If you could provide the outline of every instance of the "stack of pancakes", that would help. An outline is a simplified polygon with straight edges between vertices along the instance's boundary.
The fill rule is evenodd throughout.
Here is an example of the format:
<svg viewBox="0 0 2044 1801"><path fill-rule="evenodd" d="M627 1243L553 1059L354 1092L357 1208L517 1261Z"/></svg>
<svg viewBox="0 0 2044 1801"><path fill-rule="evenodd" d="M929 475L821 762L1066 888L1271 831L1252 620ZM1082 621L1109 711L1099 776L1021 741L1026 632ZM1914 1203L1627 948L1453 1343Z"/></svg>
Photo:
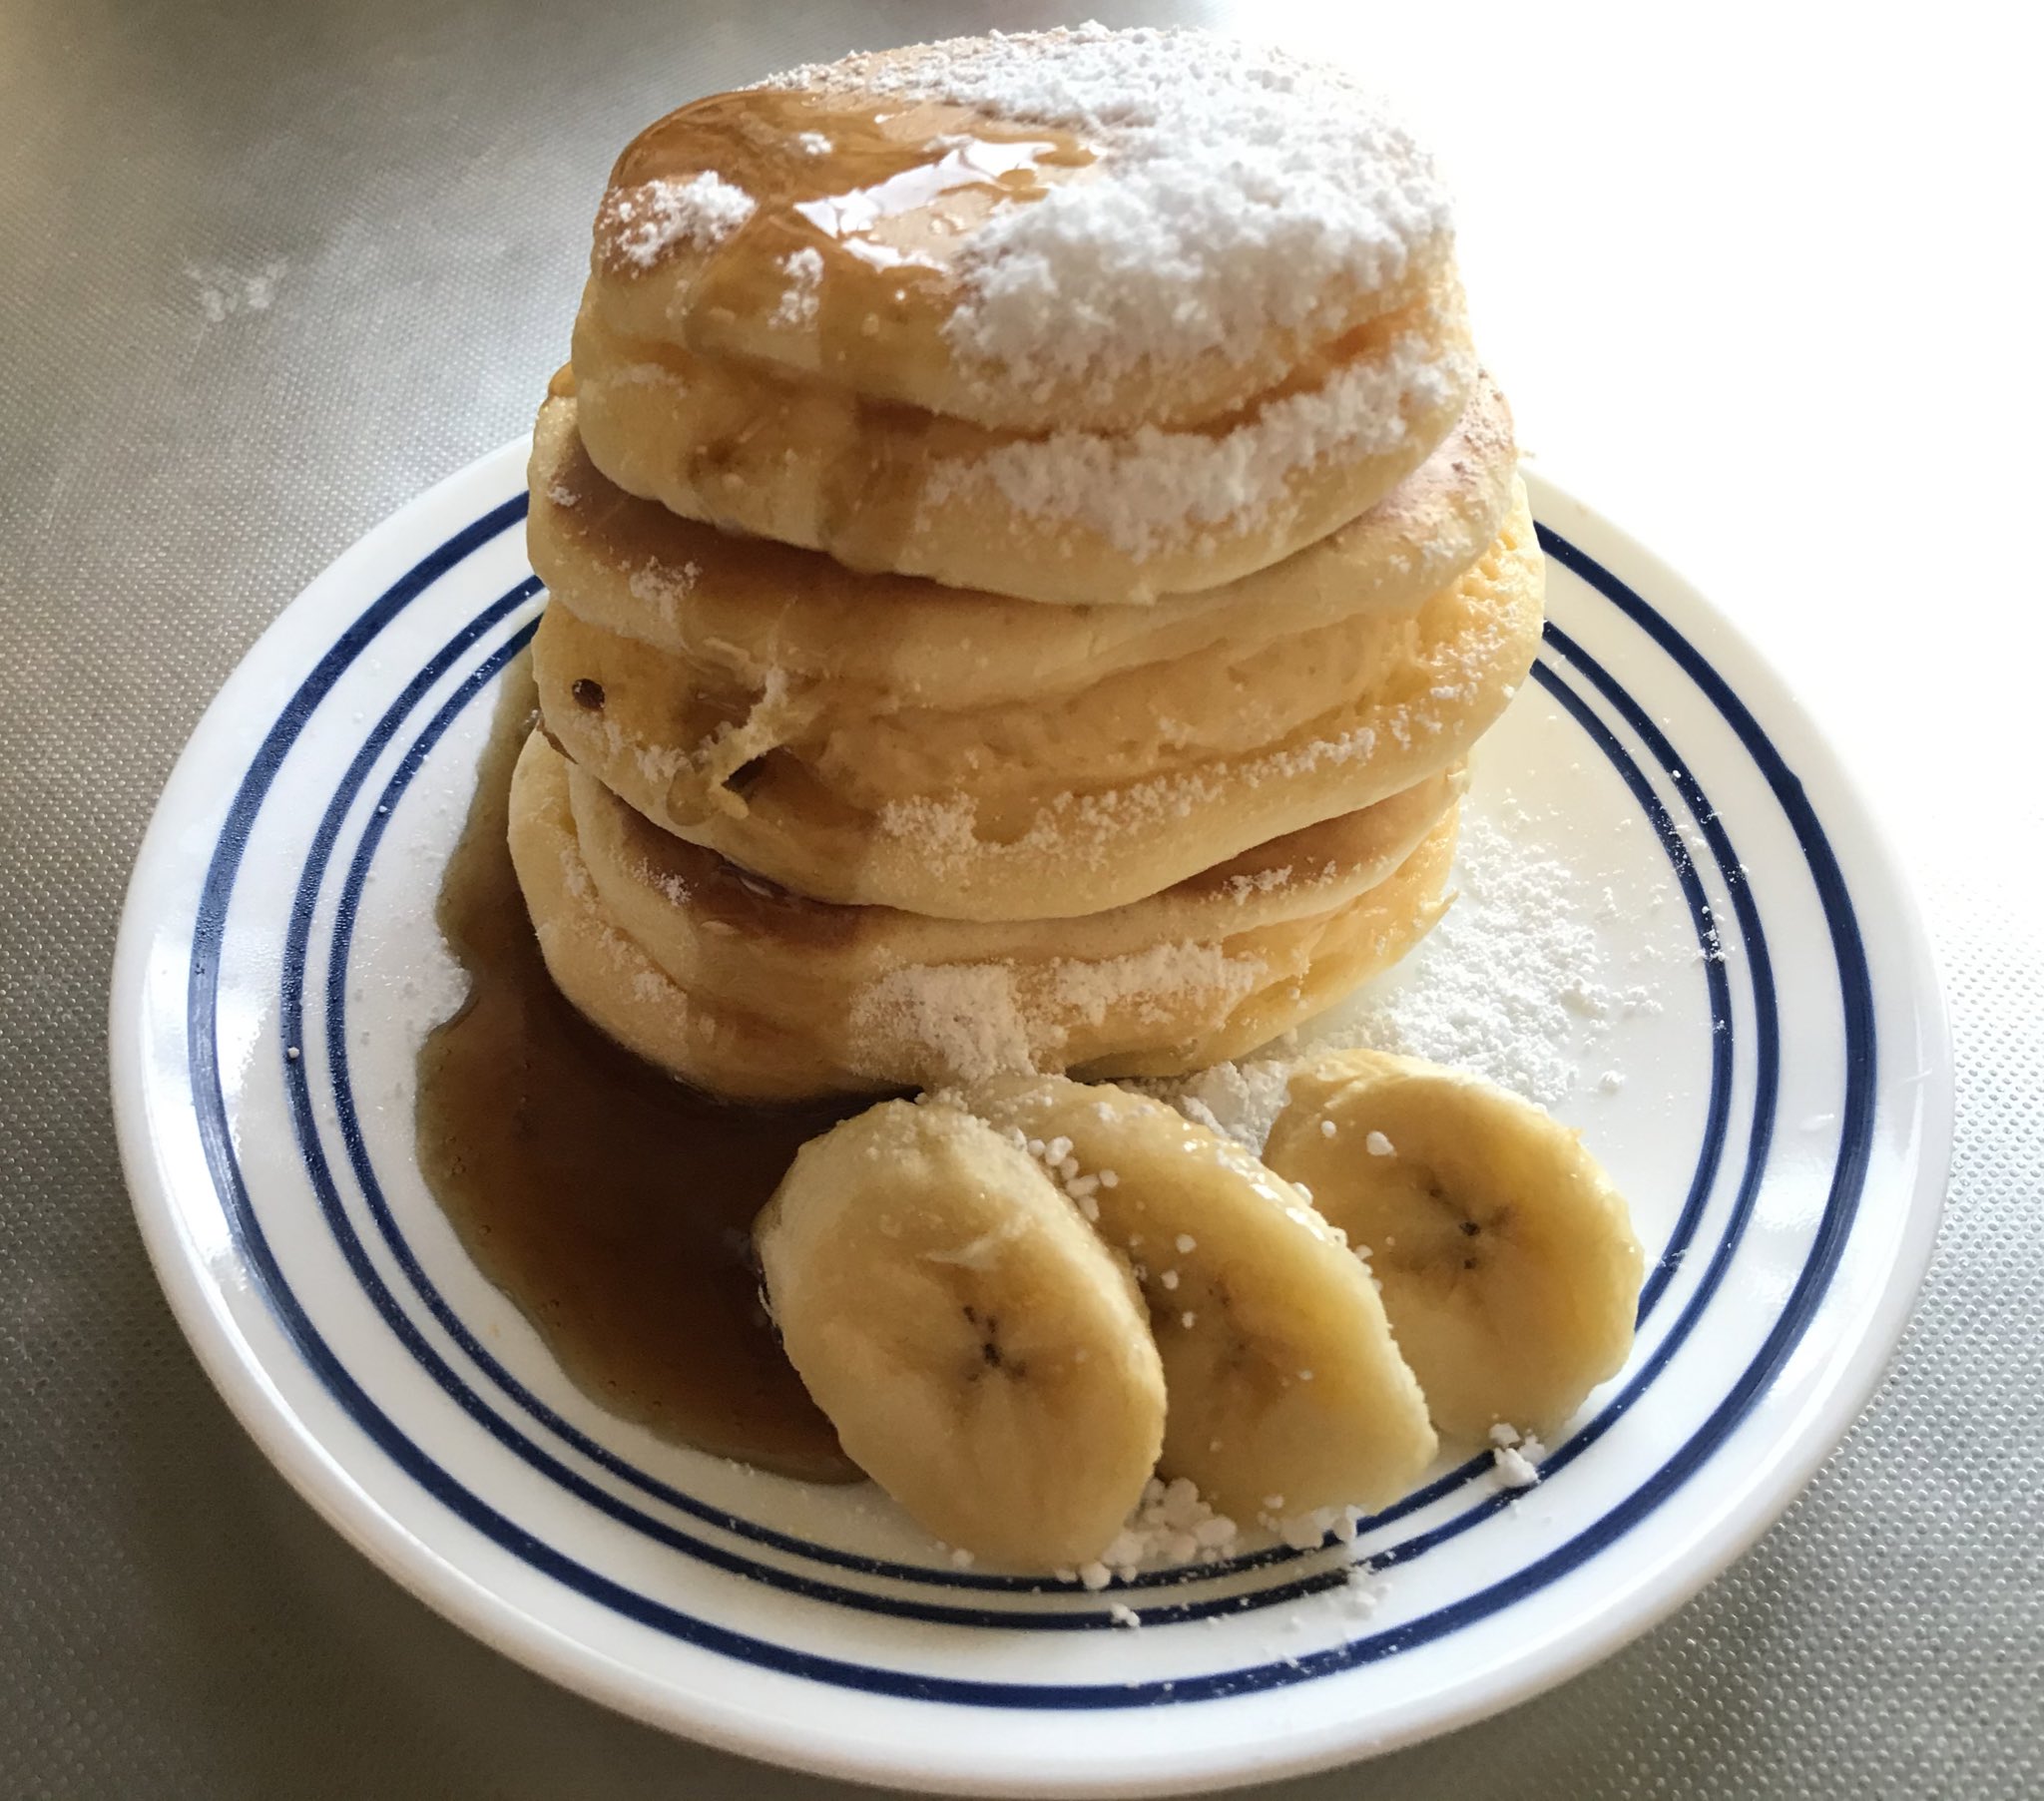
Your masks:
<svg viewBox="0 0 2044 1801"><path fill-rule="evenodd" d="M1504 403L1470 353L1445 206L1426 158L1341 74L1196 33L1087 29L863 55L682 108L628 147L605 194L572 357L540 412L531 467L530 555L552 596L533 654L543 715L514 779L511 849L547 962L563 992L610 1035L704 1089L756 1100L969 1080L1015 1068L1168 1076L1245 1052L1321 1009L1411 948L1442 911L1465 756L1525 676L1540 631L1541 567Z"/></svg>

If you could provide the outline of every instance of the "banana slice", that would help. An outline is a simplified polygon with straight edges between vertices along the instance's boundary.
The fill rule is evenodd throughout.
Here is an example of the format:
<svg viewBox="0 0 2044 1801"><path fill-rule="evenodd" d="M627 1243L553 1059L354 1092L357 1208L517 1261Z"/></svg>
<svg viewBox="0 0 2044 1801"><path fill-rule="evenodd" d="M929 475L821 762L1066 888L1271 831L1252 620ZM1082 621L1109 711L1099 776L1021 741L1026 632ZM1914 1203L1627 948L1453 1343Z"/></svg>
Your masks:
<svg viewBox="0 0 2044 1801"><path fill-rule="evenodd" d="M1309 1189L1319 1210L1369 1257L1398 1344L1418 1378L1435 1425L1448 1437L1481 1438L1494 1423L1549 1433L1573 1415L1591 1389L1621 1369L1631 1345L1644 1261L1626 1204L1574 1131L1532 1105L1467 1075L1411 1058L1361 1051L1331 1055L1296 1072L1264 1153L1273 1168Z"/></svg>
<svg viewBox="0 0 2044 1801"><path fill-rule="evenodd" d="M1169 1405L1162 1462L1166 1474L1191 1478L1211 1505L1239 1519L1299 1515L1321 1507L1381 1507L1409 1490L1436 1452L1421 1392L1391 1339L1382 1305L1365 1271L1298 1192L1240 1147L1153 1101L1113 1088L1054 1078L1012 1078L981 1085L963 1103L991 1124L1038 1143L1111 1245L1134 1260L1162 1360Z"/></svg>
<svg viewBox="0 0 2044 1801"><path fill-rule="evenodd" d="M771 1309L789 1358L851 1457L922 1526L948 1544L995 1562L1034 1568L1071 1567L1099 1557L1139 1501L1163 1442L1165 1394L1161 1364L1132 1278L1035 1162L981 1123L951 1109L890 1101L806 1143L754 1227Z"/></svg>

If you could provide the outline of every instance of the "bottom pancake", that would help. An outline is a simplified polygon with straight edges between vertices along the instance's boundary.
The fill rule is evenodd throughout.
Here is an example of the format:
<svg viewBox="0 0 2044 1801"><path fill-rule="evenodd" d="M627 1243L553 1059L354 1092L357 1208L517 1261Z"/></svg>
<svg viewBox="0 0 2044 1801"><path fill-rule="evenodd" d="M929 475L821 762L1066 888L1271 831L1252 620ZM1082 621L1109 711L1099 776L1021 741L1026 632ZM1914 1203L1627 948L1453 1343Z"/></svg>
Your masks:
<svg viewBox="0 0 2044 1801"><path fill-rule="evenodd" d="M564 995L611 1037L697 1086L738 1099L766 1100L965 1082L1012 1070L1070 1071L1089 1076L1171 1076L1248 1052L1326 1007L1407 952L1439 917L1453 847L1460 772L1259 848L1142 902L1072 921L975 924L817 902L790 894L650 825L535 732L513 776L511 851L547 963Z"/></svg>

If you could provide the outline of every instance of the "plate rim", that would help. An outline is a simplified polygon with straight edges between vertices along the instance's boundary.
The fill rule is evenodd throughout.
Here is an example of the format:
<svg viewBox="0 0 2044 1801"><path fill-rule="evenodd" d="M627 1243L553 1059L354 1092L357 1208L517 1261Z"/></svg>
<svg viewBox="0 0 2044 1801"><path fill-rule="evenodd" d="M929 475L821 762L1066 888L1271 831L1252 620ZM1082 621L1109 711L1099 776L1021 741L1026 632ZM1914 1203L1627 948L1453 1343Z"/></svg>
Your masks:
<svg viewBox="0 0 2044 1801"><path fill-rule="evenodd" d="M117 937L109 1011L109 1054L117 1138L139 1228L174 1315L218 1391L263 1453L322 1518L403 1587L495 1649L601 1704L721 1749L842 1779L965 1794L1046 1794L1047 1785L920 1763L896 1741L851 1745L841 1733L804 1734L796 1719L769 1730L721 1699L680 1690L575 1639L477 1579L386 1514L271 1383L258 1356L236 1326L181 1217L147 1124L143 974L159 929L148 900L160 865L181 866L182 803L255 672L295 652L302 636L293 619L327 591L354 588L388 539L478 492L485 510L523 461L530 441L521 437L475 460L379 521L304 587L244 654L180 751L137 853ZM1897 972L1932 1065L1931 1081L1918 1085L1914 1180L1900 1210L1893 1255L1836 1377L1799 1440L1776 1442L1766 1480L1748 1483L1683 1560L1636 1586L1624 1609L1608 1609L1576 1630L1539 1664L1505 1670L1455 1705L1359 1742L1312 1745L1291 1756L1205 1753L1214 1767L1175 1771L1160 1781L1126 1777L1054 1784L1058 1793L1116 1795L1196 1792L1304 1773L1383 1753L1500 1712L1566 1680L1652 1628L1711 1581L1776 1523L1845 1436L1890 1367L1934 1251L1950 1164L1956 1096L1948 1017L1935 953L1904 863L1817 721L1744 632L1667 562L1537 467L1525 469L1539 519L1589 528L1598 561L1619 563L1629 584L1673 601L1687 637L1738 663L1737 697L1796 729L1795 773L1823 795L1823 830L1851 850L1854 911L1873 892L1894 930L1880 941L1885 967ZM1893 1076L1876 1072L1876 1114Z"/></svg>

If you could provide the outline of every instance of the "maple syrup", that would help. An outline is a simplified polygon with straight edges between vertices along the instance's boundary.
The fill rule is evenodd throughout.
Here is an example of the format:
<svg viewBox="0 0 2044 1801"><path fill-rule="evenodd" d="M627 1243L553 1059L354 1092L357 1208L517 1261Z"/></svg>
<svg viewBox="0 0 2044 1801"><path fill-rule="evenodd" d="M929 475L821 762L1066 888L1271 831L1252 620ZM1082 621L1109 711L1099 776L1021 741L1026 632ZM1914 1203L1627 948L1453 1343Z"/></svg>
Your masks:
<svg viewBox="0 0 2044 1801"><path fill-rule="evenodd" d="M858 1477L784 1356L762 1305L749 1228L802 1142L866 1104L863 1100L767 1109L725 1104L690 1089L610 1042L561 997L546 972L505 846L510 774L537 710L526 658L508 672L464 830L444 874L437 924L471 982L462 1008L429 1035L418 1058L417 1150L423 1174L477 1266L522 1309L573 1380L608 1409L675 1441L802 1479L844 1482Z"/></svg>

